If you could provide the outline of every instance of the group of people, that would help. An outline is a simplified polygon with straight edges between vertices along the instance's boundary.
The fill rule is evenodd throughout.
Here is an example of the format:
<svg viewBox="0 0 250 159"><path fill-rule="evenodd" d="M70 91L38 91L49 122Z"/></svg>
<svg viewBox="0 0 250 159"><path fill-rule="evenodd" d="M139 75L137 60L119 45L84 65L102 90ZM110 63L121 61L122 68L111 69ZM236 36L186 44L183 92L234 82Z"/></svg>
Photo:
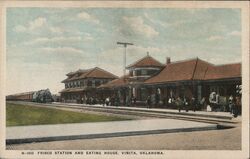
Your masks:
<svg viewBox="0 0 250 159"><path fill-rule="evenodd" d="M233 97L235 96L231 95L229 98L229 102L228 106L230 114L233 114L234 117L236 117L240 114L241 100L240 96Z"/></svg>
<svg viewBox="0 0 250 159"><path fill-rule="evenodd" d="M164 100L163 105L173 106L178 109L179 113L183 110L187 112L190 110L194 111L194 112L201 109L207 109L207 111L216 111L222 108L220 101L221 98L220 95L215 92L212 92L209 97L208 100L204 97L199 100L198 100L194 97L179 96L175 98L174 97L164 98ZM122 99L121 99L117 96L113 96L105 98L98 100L97 98L93 98L91 97L84 100L86 104L101 104L104 106L118 106L123 105L125 106L136 105L137 101L136 97L133 94L131 98L129 98L126 96ZM237 117L241 112L241 97L238 95L235 96L231 95L230 96L225 99L227 99L226 106L224 103L225 111L229 111L234 117ZM147 108L152 108L152 106L156 106L160 104L160 97L159 93L157 93L147 96L146 100Z"/></svg>
<svg viewBox="0 0 250 159"><path fill-rule="evenodd" d="M158 106L160 102L160 96L159 92L154 93L156 94L148 95L146 100L147 106L147 108L151 108L152 106L153 105Z"/></svg>
<svg viewBox="0 0 250 159"><path fill-rule="evenodd" d="M193 97L190 98L192 99L189 99L184 96L183 98L179 97L177 97L177 100L176 98L175 103L177 107L179 112L181 112L181 110L185 110L187 113L189 110L193 110L195 112L197 109L197 103L195 98Z"/></svg>
<svg viewBox="0 0 250 159"><path fill-rule="evenodd" d="M231 95L227 98L226 98L227 100L226 105L224 102L225 110L225 111L229 111L231 115L232 113L234 117L237 117L241 112L241 99L240 94L238 94L234 96L232 95ZM220 103L220 95L218 93L214 92L212 92L209 97L209 102L211 107L211 111L215 111L221 107L224 104Z"/></svg>

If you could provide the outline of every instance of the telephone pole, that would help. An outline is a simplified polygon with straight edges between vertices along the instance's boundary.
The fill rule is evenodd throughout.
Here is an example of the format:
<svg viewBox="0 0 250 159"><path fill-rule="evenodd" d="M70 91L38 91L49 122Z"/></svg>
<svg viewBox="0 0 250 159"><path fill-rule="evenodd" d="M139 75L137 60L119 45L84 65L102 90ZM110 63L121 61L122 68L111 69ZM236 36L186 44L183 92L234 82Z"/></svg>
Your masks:
<svg viewBox="0 0 250 159"><path fill-rule="evenodd" d="M124 68L123 72L124 76L124 80L125 80L126 70L126 49L128 45L135 45L133 43L123 42L117 42L117 45L123 45L124 47L124 57L123 64Z"/></svg>

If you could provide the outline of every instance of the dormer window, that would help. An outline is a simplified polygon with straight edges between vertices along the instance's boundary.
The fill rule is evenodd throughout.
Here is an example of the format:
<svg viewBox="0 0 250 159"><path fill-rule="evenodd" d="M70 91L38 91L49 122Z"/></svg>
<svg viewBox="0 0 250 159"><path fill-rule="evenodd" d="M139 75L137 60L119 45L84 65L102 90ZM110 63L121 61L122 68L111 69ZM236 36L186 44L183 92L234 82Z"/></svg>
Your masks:
<svg viewBox="0 0 250 159"><path fill-rule="evenodd" d="M134 69L133 74L133 76L136 76L136 71Z"/></svg>
<svg viewBox="0 0 250 159"><path fill-rule="evenodd" d="M147 75L147 70L141 70L141 75Z"/></svg>
<svg viewBox="0 0 250 159"><path fill-rule="evenodd" d="M136 72L136 76L140 76L141 74L141 70L137 70Z"/></svg>

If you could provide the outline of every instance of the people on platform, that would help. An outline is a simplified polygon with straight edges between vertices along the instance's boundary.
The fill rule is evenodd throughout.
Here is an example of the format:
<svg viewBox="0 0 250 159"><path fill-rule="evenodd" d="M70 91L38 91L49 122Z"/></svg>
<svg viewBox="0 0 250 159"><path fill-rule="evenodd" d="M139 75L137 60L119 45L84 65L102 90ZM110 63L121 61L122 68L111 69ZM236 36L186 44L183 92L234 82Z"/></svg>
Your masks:
<svg viewBox="0 0 250 159"><path fill-rule="evenodd" d="M101 101L103 106L105 106L105 98L102 97Z"/></svg>
<svg viewBox="0 0 250 159"><path fill-rule="evenodd" d="M134 107L136 104L136 98L133 94L132 99L132 101L131 102Z"/></svg>
<svg viewBox="0 0 250 159"><path fill-rule="evenodd" d="M174 97L169 97L168 102L167 101L168 105L172 106L172 105L176 104L175 99Z"/></svg>
<svg viewBox="0 0 250 159"><path fill-rule="evenodd" d="M147 98L147 108L149 109L151 106L151 98L150 94Z"/></svg>
<svg viewBox="0 0 250 159"><path fill-rule="evenodd" d="M207 104L205 96L204 98L203 96L199 103L199 107L203 110L206 109Z"/></svg>
<svg viewBox="0 0 250 159"><path fill-rule="evenodd" d="M158 90L155 95L155 105L158 106L159 105L160 97L160 93L159 95Z"/></svg>
<svg viewBox="0 0 250 159"><path fill-rule="evenodd" d="M110 102L110 98L108 96L105 100L106 107L107 106L109 106Z"/></svg>
<svg viewBox="0 0 250 159"><path fill-rule="evenodd" d="M235 101L233 95L230 95L229 99L228 100L228 106L230 114L233 114L233 110L235 106Z"/></svg>
<svg viewBox="0 0 250 159"><path fill-rule="evenodd" d="M240 111L241 103L241 99L239 95L238 94L235 98L235 105L233 109L233 115L235 118L239 115Z"/></svg>
<svg viewBox="0 0 250 159"><path fill-rule="evenodd" d="M198 110L216 111L219 107L219 104L223 106L225 106L224 107L223 111L227 111L235 117L237 117L240 113L241 115L241 95L236 94L236 96L230 95L229 97L225 95L219 98L219 94L216 94L216 92L212 92L209 96L209 98L204 97L206 96L201 96L202 98L198 100L193 95L189 96L184 96L186 95L180 96L173 96L171 97L167 95L164 95L163 97L156 93L149 94L146 99L146 104L148 109L150 108L154 108L154 106L160 106L160 108L166 108L165 105L169 106L169 108L177 108L180 113L183 110L187 112L191 109L194 113ZM129 97L130 96L124 96L125 100L125 105L122 105L124 101L122 100L123 96L118 97L120 96L114 94L114 95L106 97L108 98L102 97L98 98L95 96L84 96L80 98L79 99L80 103L84 103L92 105L99 104L103 105L104 106L127 106L131 105L136 106L136 102L136 98L133 94ZM224 98L229 100L225 100L225 104L223 105L222 99ZM141 101L137 101L139 104L140 102ZM173 98L176 97L178 98ZM166 102L161 102L164 101Z"/></svg>
<svg viewBox="0 0 250 159"><path fill-rule="evenodd" d="M190 104L192 108L193 111L195 112L197 109L197 103L195 97L192 96L191 101L190 99Z"/></svg>
<svg viewBox="0 0 250 159"><path fill-rule="evenodd" d="M175 104L176 104L179 112L181 112L181 111L183 108L183 103L182 99L178 96L176 100L175 99Z"/></svg>
<svg viewBox="0 0 250 159"><path fill-rule="evenodd" d="M189 103L188 98L184 96L183 100L183 104L187 113L189 110Z"/></svg>
<svg viewBox="0 0 250 159"><path fill-rule="evenodd" d="M214 111L218 108L219 100L219 94L216 94L216 92L212 92L209 97L209 101L212 111Z"/></svg>

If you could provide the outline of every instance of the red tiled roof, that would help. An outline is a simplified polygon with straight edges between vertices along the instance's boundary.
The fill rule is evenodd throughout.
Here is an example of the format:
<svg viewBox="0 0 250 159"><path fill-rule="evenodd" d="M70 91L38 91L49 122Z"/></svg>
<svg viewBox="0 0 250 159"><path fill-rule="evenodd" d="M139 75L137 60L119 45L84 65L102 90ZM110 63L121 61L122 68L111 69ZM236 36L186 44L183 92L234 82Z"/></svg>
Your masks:
<svg viewBox="0 0 250 159"><path fill-rule="evenodd" d="M197 58L197 61L192 79L195 80L203 80L205 77L207 70L213 67L214 67L214 65L205 61L201 60L202 59Z"/></svg>
<svg viewBox="0 0 250 159"><path fill-rule="evenodd" d="M153 77L145 81L145 83L151 84L149 83L158 83L174 81L186 80L190 80L192 79L197 60L195 59L191 60L179 62L176 62L168 64L166 66L160 73Z"/></svg>
<svg viewBox="0 0 250 159"><path fill-rule="evenodd" d="M117 76L109 72L98 67L96 67L91 69L85 70L79 70L75 72L70 74L70 76L66 79L61 82L63 83L69 81L80 79L87 78L103 78L114 79L118 78Z"/></svg>
<svg viewBox="0 0 250 159"><path fill-rule="evenodd" d="M233 78L241 77L241 63L236 63L234 64L229 64L223 65L212 67L208 69L206 74L205 77L206 80L216 79L220 79Z"/></svg>
<svg viewBox="0 0 250 159"><path fill-rule="evenodd" d="M231 64L220 66L216 66L212 64L197 58L195 59L194 59L183 61L176 62L168 64L160 73L153 77L152 77L145 81L146 84L160 83L171 82L179 81L194 80L200 80L217 79L232 78L237 77L241 77L240 69L241 65L242 64Z"/></svg>
<svg viewBox="0 0 250 159"><path fill-rule="evenodd" d="M124 79L124 76L121 77L117 79L115 79L105 84L103 84L97 88L108 88L121 87L127 85L129 83L128 78L129 75L126 75Z"/></svg>
<svg viewBox="0 0 250 159"><path fill-rule="evenodd" d="M127 68L142 67L162 67L166 66L164 65L152 57L148 55L143 58L128 66L127 67Z"/></svg>

